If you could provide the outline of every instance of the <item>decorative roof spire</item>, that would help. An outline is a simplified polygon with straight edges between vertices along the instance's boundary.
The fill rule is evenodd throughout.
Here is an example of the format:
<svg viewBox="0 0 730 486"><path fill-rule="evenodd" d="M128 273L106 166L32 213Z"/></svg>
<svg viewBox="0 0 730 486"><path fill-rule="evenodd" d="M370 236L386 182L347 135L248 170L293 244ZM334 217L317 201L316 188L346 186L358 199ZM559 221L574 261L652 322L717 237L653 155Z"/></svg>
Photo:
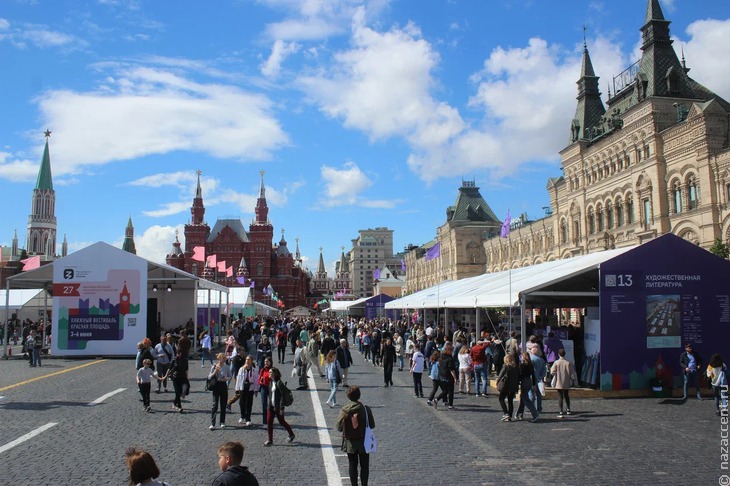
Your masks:
<svg viewBox="0 0 730 486"><path fill-rule="evenodd" d="M584 25L584 48L582 56L581 77L577 83L578 87L577 105L575 115L571 127L571 133L570 142L573 143L579 140L588 138L586 130L599 124L605 112L605 108L601 99L598 83L600 78L595 73L587 47L586 34L586 28Z"/></svg>
<svg viewBox="0 0 730 486"><path fill-rule="evenodd" d="M265 194L264 175L265 171L264 170L260 170L260 175L261 179L260 186L259 195L259 199L265 199Z"/></svg>
<svg viewBox="0 0 730 486"><path fill-rule="evenodd" d="M323 252L322 254L323 249L321 246L319 249L320 251L318 268L317 273L320 274L326 274L325 264L324 263L323 256Z"/></svg>
<svg viewBox="0 0 730 486"><path fill-rule="evenodd" d="M195 197L198 198L202 198L202 190L200 181L200 177L202 173L202 171L200 170L196 170L197 178L197 184Z"/></svg>
<svg viewBox="0 0 730 486"><path fill-rule="evenodd" d="M346 248L342 245L341 250L342 250L341 255L339 270L341 274L348 273L349 273L348 263L345 254L344 249Z"/></svg>
<svg viewBox="0 0 730 486"><path fill-rule="evenodd" d="M68 244L66 236L66 234L64 234L64 236L62 244L62 252L61 256L63 257L67 256L68 252Z"/></svg>
<svg viewBox="0 0 730 486"><path fill-rule="evenodd" d="M301 256L298 243L299 243L299 237L297 237L296 239L295 237L296 244L295 255L295 259L299 261L301 261Z"/></svg>
<svg viewBox="0 0 730 486"><path fill-rule="evenodd" d="M648 3L646 15L645 24L647 24L653 20L665 20L663 13L658 0L648 0Z"/></svg>
<svg viewBox="0 0 730 486"><path fill-rule="evenodd" d="M130 215L127 226L125 230L125 237L122 248L123 250L136 255L136 246L133 239L134 235L134 228L132 224L132 220Z"/></svg>
<svg viewBox="0 0 730 486"><path fill-rule="evenodd" d="M266 201L265 193L264 176L264 172L262 169L260 172L261 179L259 195L256 206L255 211L256 218L255 223L261 225L268 224L268 207Z"/></svg>
<svg viewBox="0 0 730 486"><path fill-rule="evenodd" d="M48 141L52 132L47 129L44 133L46 140L41 164L38 175L36 186L35 188L41 190L53 190L51 166L50 164L49 145Z"/></svg>

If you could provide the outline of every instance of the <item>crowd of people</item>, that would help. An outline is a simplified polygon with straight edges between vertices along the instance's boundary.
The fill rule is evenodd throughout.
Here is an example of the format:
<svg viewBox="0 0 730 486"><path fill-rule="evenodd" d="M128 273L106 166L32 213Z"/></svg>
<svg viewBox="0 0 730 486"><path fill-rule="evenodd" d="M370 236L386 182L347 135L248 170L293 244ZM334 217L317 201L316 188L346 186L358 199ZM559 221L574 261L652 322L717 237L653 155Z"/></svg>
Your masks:
<svg viewBox="0 0 730 486"><path fill-rule="evenodd" d="M369 461L361 443L366 423L372 429L375 425L372 412L359 402L360 389L348 383L348 372L353 364L351 349L359 351L365 363L382 369L383 387L393 387L393 370L406 371L412 376L413 395L437 409L440 402L449 410L454 410L455 393L484 398L495 396L503 412L502 422L521 421L526 408L531 422L536 422L543 411L543 397L548 385L558 393L558 419L572 415L569 390L578 383L575 364L567 359L562 341L552 333L530 335L523 351L518 333L498 327L481 331L478 337L462 328L452 330L408 321L315 319L250 319L233 320L217 355L212 354L216 346L206 330L197 336L201 350L201 368L209 361L206 387L212 398L210 430L226 427L226 416L233 413L232 406L238 401L238 424L248 428L257 421L266 427L265 447L274 442L274 422L278 421L286 433L288 443L295 440L294 430L285 417L289 389L282 380L282 371L273 365L275 347L278 365L292 363L292 378L298 378L298 390L308 389L310 373L329 383L329 394L325 403L331 408L340 407L338 392L343 387L350 402L340 408L337 429L343 433L342 449L349 458L351 484L368 484ZM164 393L170 381L175 391L174 408L183 413L181 399L191 391L188 376L190 341L184 334L177 342L167 333L156 346L146 339L138 345L137 374L144 410L150 411L151 382L157 381L157 393ZM718 414L727 404L720 392L726 384L726 368L719 355L713 355L706 372L715 393ZM695 386L699 397L699 375L702 359L688 346L680 359L685 378L685 398L689 387ZM423 388L423 373L430 375L432 388L426 399ZM490 394L490 376L496 380L496 391ZM229 398L229 388L232 381L234 386ZM260 408L255 405L260 396Z"/></svg>

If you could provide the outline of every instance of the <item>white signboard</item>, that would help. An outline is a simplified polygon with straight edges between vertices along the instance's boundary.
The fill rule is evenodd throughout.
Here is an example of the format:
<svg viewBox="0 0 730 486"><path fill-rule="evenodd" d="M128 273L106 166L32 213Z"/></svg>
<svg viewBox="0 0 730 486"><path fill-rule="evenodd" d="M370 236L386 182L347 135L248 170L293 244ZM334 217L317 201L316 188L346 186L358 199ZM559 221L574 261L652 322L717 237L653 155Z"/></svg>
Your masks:
<svg viewBox="0 0 730 486"><path fill-rule="evenodd" d="M135 355L136 344L146 336L147 304L147 260L104 243L97 243L54 262L52 341L52 353L57 356L110 355Z"/></svg>

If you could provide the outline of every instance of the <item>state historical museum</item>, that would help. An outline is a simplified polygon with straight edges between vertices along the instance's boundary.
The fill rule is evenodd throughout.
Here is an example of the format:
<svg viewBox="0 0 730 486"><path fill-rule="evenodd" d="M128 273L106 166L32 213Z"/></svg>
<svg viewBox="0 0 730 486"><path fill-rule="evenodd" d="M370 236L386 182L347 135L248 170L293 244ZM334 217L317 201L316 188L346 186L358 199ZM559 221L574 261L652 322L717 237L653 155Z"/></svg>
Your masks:
<svg viewBox="0 0 730 486"><path fill-rule="evenodd" d="M305 305L310 279L307 272L302 269L298 245L293 255L289 250L283 232L279 244L273 244L273 226L268 219L268 208L265 195L264 172L261 170L261 183L255 211L255 219L246 231L240 219L218 219L212 230L204 220L205 210L200 182L200 171L198 171L197 187L191 210L191 221L184 228L185 244L184 252L177 237L171 252L166 257L166 264L228 287L252 286L255 301L283 309ZM204 247L205 255L202 262L193 259L194 247ZM278 296L279 302L274 302L263 290L270 286ZM218 262L226 262L220 270L217 265L210 265L206 263L213 254Z"/></svg>

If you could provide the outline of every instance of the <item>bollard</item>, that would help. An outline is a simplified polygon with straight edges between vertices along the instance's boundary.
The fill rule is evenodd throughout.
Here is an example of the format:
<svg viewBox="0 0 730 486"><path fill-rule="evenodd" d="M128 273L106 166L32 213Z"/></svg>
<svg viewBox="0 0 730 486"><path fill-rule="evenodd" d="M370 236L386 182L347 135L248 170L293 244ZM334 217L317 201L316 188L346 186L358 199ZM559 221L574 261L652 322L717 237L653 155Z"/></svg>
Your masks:
<svg viewBox="0 0 730 486"><path fill-rule="evenodd" d="M12 347L8 346L8 356L11 357L12 355Z"/></svg>

